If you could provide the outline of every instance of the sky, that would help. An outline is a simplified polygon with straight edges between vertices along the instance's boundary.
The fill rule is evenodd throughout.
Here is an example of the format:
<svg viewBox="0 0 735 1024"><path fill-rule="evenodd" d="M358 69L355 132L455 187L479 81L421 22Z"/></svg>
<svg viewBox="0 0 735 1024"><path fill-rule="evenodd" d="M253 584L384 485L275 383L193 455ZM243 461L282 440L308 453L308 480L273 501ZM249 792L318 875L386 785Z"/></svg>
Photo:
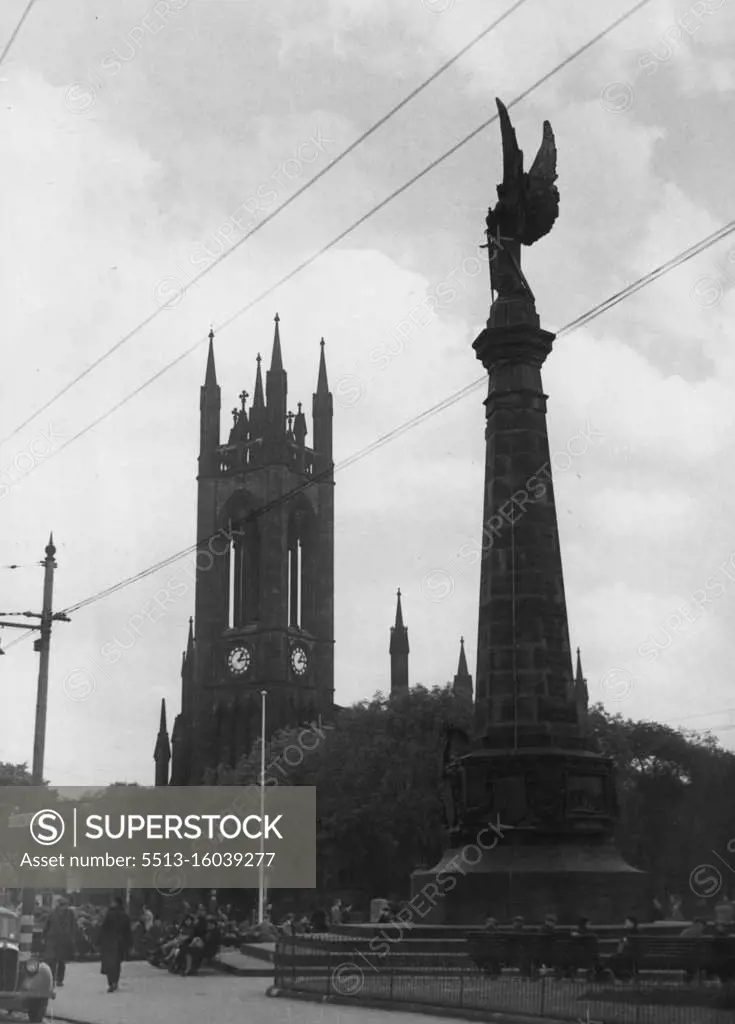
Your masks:
<svg viewBox="0 0 735 1024"><path fill-rule="evenodd" d="M499 126L490 125L286 282L279 282L494 114L496 95L510 103L630 8L634 1L528 0L335 167L243 244L236 243L507 9L509 0L153 0L37 0L0 71L3 160L0 166L0 293L6 352L0 412L0 574L2 612L40 611L43 551L51 529L57 546L54 607L68 608L189 547L194 542L199 396L211 324L225 412L253 385L256 353L268 354L277 310L291 402L310 408L323 335L333 396L336 479L336 700L345 705L389 689L388 640L399 586L409 633L411 684L445 684L455 674L461 634L475 675L479 566L466 553L481 536L484 451L482 388L341 469L338 464L482 375L471 346L487 319L491 293L482 250L484 219L502 174ZM731 623L735 608L735 499L726 482L735 451L735 357L728 346L735 307L735 233L591 322L558 338L543 371L572 646L580 646L591 699L622 715L711 730L731 750L735 745ZM554 126L559 156L560 217L552 233L523 255L543 326L553 332L731 220L735 2L653 0L513 106L511 115L528 162L537 150L544 118ZM60 786L153 781L152 756L161 697L178 712L181 658L194 599L189 555L73 613L53 629L45 776ZM38 655L18 630L2 630L0 760L31 761ZM9 38L27 0L5 0L0 9L0 43ZM133 622L137 639L112 666L100 653ZM162 588L178 594L154 624L142 612ZM117 344L115 351L56 400L49 400Z"/></svg>

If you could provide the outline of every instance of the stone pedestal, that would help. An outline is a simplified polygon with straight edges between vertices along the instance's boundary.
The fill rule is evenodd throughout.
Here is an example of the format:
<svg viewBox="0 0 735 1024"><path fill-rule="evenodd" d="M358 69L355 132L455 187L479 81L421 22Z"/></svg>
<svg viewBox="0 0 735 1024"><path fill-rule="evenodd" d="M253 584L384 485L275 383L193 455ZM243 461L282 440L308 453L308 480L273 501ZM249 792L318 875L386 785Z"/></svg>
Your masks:
<svg viewBox="0 0 735 1024"><path fill-rule="evenodd" d="M618 852L611 837L617 809L612 762L593 752L568 745L560 749L551 746L504 750L478 749L449 763L445 773L445 800L450 845L435 868L412 873L412 895L417 912L425 923L479 925L490 915L505 923L520 914L530 923L540 923L546 913L554 913L562 924L573 924L584 915L597 924L619 923L627 913L646 920L650 910L648 875L627 865Z"/></svg>
<svg viewBox="0 0 735 1024"><path fill-rule="evenodd" d="M610 840L601 843L541 842L529 847L506 839L496 848L482 853L482 860L473 864L466 863L467 846L448 850L438 865L430 871L414 872L412 876L412 896L417 915L426 924L481 926L489 915L508 924L515 915L522 915L529 924L540 924L547 913L555 913L560 924L575 924L580 917L587 917L595 924L615 924L631 913L642 921L651 917L647 875L632 868L624 862ZM461 864L462 872L457 871L456 864Z"/></svg>

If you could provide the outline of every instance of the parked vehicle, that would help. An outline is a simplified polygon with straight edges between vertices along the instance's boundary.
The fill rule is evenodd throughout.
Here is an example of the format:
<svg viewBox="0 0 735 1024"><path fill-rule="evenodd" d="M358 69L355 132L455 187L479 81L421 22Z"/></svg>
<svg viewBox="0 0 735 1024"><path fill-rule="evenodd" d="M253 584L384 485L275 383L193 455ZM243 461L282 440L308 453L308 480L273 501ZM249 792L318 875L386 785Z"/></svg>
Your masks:
<svg viewBox="0 0 735 1024"><path fill-rule="evenodd" d="M55 995L52 973L49 966L32 953L21 953L19 945L20 935L20 916L12 910L0 907L0 1008L8 1012L27 1012L29 1021L41 1024L46 1015L48 1003Z"/></svg>

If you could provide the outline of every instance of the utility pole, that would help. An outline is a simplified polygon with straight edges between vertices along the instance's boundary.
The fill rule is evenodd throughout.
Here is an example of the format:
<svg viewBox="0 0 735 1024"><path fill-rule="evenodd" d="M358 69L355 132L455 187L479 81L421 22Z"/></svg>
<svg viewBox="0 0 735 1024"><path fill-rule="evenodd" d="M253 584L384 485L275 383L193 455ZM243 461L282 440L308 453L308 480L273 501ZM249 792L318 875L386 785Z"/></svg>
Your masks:
<svg viewBox="0 0 735 1024"><path fill-rule="evenodd" d="M32 786L39 786L43 785L43 776L48 696L48 678L50 654L50 643L53 614L52 610L54 573L56 566L54 556L56 552L53 542L52 532L45 550L43 598L39 639L34 643L34 648L40 655L37 693L32 774Z"/></svg>
<svg viewBox="0 0 735 1024"><path fill-rule="evenodd" d="M40 654L37 692L32 769L32 786L41 786L43 781L48 692L48 681L52 622L57 621L71 621L64 613L53 614L53 591L54 571L57 567L54 557L56 550L53 541L53 534L50 534L49 541L45 549L44 576L42 610L40 615L31 612L13 613L0 613L40 619L40 625L31 625L0 620L0 626L4 627L40 630L40 636L34 643L34 649ZM35 890L26 888L23 892L20 944L21 951L31 952L35 911Z"/></svg>

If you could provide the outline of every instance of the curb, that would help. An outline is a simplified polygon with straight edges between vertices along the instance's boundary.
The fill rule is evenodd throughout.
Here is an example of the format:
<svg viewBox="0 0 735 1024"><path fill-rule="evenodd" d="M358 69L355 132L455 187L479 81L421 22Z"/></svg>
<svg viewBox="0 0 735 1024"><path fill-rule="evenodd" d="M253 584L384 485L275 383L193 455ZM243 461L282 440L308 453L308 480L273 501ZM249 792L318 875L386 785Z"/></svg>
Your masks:
<svg viewBox="0 0 735 1024"><path fill-rule="evenodd" d="M260 968L239 968L232 965L217 961L212 963L212 967L219 972L231 975L245 977L270 978L274 978L274 969L272 965L270 969L266 967Z"/></svg>
<svg viewBox="0 0 735 1024"><path fill-rule="evenodd" d="M47 1014L47 1019L52 1022L55 1021L60 1021L65 1023L63 1024L94 1024L94 1021L84 1020L77 1018L65 1016L62 1016L52 1013Z"/></svg>
<svg viewBox="0 0 735 1024"><path fill-rule="evenodd" d="M252 958L273 964L275 963L275 952L264 948L256 944L243 943L238 948L239 952Z"/></svg>
<svg viewBox="0 0 735 1024"><path fill-rule="evenodd" d="M569 1024L568 1019L510 1014L502 1012L466 1009L389 1000L359 999L284 989L271 986L265 993L271 998L289 998L298 1000L336 1005L371 1008L386 1011L393 1011L462 1020L488 1022L492 1024Z"/></svg>

